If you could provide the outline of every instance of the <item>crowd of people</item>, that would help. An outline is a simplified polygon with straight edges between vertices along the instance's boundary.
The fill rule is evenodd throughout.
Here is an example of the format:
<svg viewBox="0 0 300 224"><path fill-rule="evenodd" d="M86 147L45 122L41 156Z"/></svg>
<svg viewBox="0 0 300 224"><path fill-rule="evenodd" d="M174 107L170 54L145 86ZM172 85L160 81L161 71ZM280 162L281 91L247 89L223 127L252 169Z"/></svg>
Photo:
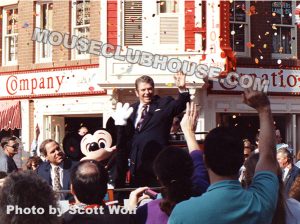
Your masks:
<svg viewBox="0 0 300 224"><path fill-rule="evenodd" d="M212 223L295 224L300 223L300 171L291 151L281 140L280 132L275 129L269 99L264 93L245 88L243 96L244 103L257 111L260 124L260 132L256 139L256 147L247 139L243 139L235 129L226 127L218 127L210 131L205 138L203 149L199 147L195 134L198 114L196 104L190 101L190 96L185 84L185 75L180 73L175 76L175 84L179 90L178 98L154 96L154 80L148 76L143 76L137 79L135 85L138 102L131 106L119 103L113 116L114 126L117 131L116 150L112 152L101 161L89 158L82 159L84 155L79 152L80 140L88 131L87 127L80 128L76 134L68 137L74 144L65 143L62 149L54 139L46 139L37 148L37 142L39 135L39 126L36 127L36 134L32 147L32 155L26 164L27 170L22 172L13 161L19 146L14 136L1 139L0 168L0 223L24 224L29 223L63 223L67 224L120 223L177 224ZM131 194L122 194L117 197L118 201L112 202L107 201L108 184L111 178L115 188L131 187ZM175 133L174 122L183 133L187 148L183 148L169 145L170 131ZM173 118L185 111L181 121ZM62 207L62 201L71 202ZM100 143L94 147L101 148Z"/></svg>

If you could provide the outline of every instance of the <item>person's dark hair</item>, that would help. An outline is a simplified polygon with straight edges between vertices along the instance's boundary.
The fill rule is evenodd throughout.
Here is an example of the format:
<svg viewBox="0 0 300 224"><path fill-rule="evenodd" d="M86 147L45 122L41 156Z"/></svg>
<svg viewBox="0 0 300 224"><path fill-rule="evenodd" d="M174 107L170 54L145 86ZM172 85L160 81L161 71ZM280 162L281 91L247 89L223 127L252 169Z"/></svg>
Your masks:
<svg viewBox="0 0 300 224"><path fill-rule="evenodd" d="M243 140L239 137L238 133L231 128L223 127L217 127L208 133L205 139L204 144L204 150L205 160L207 167L211 169L215 174L222 176L228 176L237 175L241 166L242 166L244 160L243 147Z"/></svg>
<svg viewBox="0 0 300 224"><path fill-rule="evenodd" d="M10 137L5 137L1 139L1 147L4 148L4 146L8 144L9 141L15 141L18 139L14 136L8 136Z"/></svg>
<svg viewBox="0 0 300 224"><path fill-rule="evenodd" d="M180 148L173 146L169 146L159 153L157 157L154 162L154 171L158 178L161 185L165 187L162 191L163 200L160 204L160 209L168 215L170 215L172 211L176 204L182 201L186 200L190 198L192 194L192 182L191 178L193 173L193 163L191 158L189 154L184 150Z"/></svg>
<svg viewBox="0 0 300 224"><path fill-rule="evenodd" d="M29 157L26 163L26 167L28 170L32 170L32 165L33 163L37 164L38 167L42 162L43 162L41 158L38 156L31 156L33 157Z"/></svg>
<svg viewBox="0 0 300 224"><path fill-rule="evenodd" d="M53 142L54 142L58 145L59 145L55 140L51 139L48 139L44 140L41 144L39 150L40 148L40 152L43 156L47 156L47 151L45 147L48 143Z"/></svg>
<svg viewBox="0 0 300 224"><path fill-rule="evenodd" d="M152 78L146 75L144 75L136 79L135 83L135 87L137 91L138 89L138 84L142 82L147 83L149 83L154 89L154 82Z"/></svg>
<svg viewBox="0 0 300 224"><path fill-rule="evenodd" d="M107 191L108 175L107 171L104 166L100 163L93 160L86 160L81 162L74 167L71 172L71 182L74 193L79 201L88 205L93 204L101 204L104 197Z"/></svg>
<svg viewBox="0 0 300 224"><path fill-rule="evenodd" d="M276 209L273 217L272 224L285 224L286 222L285 223L286 212L285 207L284 184L282 180L282 172L279 166L278 165L277 175L279 182L279 186L278 199ZM245 161L244 165L246 169L245 170L245 181L244 179L245 187L247 188L251 185L253 178L255 174L255 170L257 163L259 159L259 153L254 153L256 154L251 154L251 156Z"/></svg>
<svg viewBox="0 0 300 224"><path fill-rule="evenodd" d="M57 214L49 214L49 207L51 206L56 209L58 208L57 199L53 191L46 181L31 171L24 171L22 172L16 172L12 173L6 178L0 191L0 217L1 223L20 224L36 223L51 224L56 224L61 223L61 221ZM16 214L12 211L9 215L6 207L10 205L13 206L17 206L20 208L32 208L33 205L37 208L44 208L44 214Z"/></svg>
<svg viewBox="0 0 300 224"><path fill-rule="evenodd" d="M0 179L2 179L8 176L8 174L6 172L2 171L0 171Z"/></svg>

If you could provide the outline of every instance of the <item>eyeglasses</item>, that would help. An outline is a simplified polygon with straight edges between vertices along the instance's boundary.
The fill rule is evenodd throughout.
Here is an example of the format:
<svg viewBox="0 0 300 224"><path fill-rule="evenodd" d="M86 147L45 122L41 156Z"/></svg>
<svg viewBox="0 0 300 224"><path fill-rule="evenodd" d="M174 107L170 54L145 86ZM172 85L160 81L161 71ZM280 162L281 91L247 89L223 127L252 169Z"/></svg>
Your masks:
<svg viewBox="0 0 300 224"><path fill-rule="evenodd" d="M9 145L5 145L11 147L15 149L18 149L19 148L19 144L15 144L11 146Z"/></svg>

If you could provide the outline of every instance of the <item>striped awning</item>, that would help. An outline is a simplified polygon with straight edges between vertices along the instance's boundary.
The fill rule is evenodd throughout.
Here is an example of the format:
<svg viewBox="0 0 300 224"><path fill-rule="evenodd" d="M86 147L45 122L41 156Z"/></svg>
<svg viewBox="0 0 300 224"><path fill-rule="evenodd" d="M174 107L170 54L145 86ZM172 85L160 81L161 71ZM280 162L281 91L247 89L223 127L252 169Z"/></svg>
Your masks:
<svg viewBox="0 0 300 224"><path fill-rule="evenodd" d="M10 100L6 100L8 101L0 101L0 131L4 129L5 130L12 129L21 129L21 118L20 101Z"/></svg>

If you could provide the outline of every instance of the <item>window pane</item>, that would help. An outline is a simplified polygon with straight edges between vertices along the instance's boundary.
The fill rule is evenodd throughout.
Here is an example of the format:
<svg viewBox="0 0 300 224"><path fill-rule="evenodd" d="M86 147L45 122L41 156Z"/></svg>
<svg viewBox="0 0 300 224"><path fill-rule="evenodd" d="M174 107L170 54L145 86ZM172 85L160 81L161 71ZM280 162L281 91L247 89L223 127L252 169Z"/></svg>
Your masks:
<svg viewBox="0 0 300 224"><path fill-rule="evenodd" d="M49 3L47 4L42 4L41 7L40 23L42 28L44 29L48 29L52 30L52 24L53 8L53 3Z"/></svg>
<svg viewBox="0 0 300 224"><path fill-rule="evenodd" d="M230 35L230 39L231 47L232 47L234 51L239 52L245 52L245 25L243 24L230 24L230 31L234 33L233 35Z"/></svg>
<svg viewBox="0 0 300 224"><path fill-rule="evenodd" d="M10 37L6 37L6 42L8 49L8 61L13 61L17 60L17 36L8 36Z"/></svg>
<svg viewBox="0 0 300 224"><path fill-rule="evenodd" d="M273 53L291 54L291 28L287 27L281 27L277 29L277 33L276 37L274 34L273 39Z"/></svg>
<svg viewBox="0 0 300 224"><path fill-rule="evenodd" d="M281 24L282 7L281 1L276 1L272 2L271 6L272 18L272 23Z"/></svg>
<svg viewBox="0 0 300 224"><path fill-rule="evenodd" d="M272 23L281 24L285 24L292 25L292 2L290 1L276 1L272 2Z"/></svg>
<svg viewBox="0 0 300 224"><path fill-rule="evenodd" d="M160 5L160 13L178 13L178 2L175 0L161 0L163 1L158 1Z"/></svg>
<svg viewBox="0 0 300 224"><path fill-rule="evenodd" d="M90 1L88 0L77 0L76 5L76 25L89 25L90 23Z"/></svg>
<svg viewBox="0 0 300 224"><path fill-rule="evenodd" d="M18 32L18 9L9 9L11 10L7 10L7 34L19 33Z"/></svg>
<svg viewBox="0 0 300 224"><path fill-rule="evenodd" d="M83 27L81 28L77 28L76 31L76 37L77 35L80 39L80 37L84 37L88 39L89 39L89 31L90 33L89 27ZM77 55L82 55L87 53L85 52L83 52L77 49L76 48Z"/></svg>
<svg viewBox="0 0 300 224"><path fill-rule="evenodd" d="M283 12L283 14L282 23L285 24L291 25L292 23L292 2L290 1L286 1L288 2L282 2Z"/></svg>
<svg viewBox="0 0 300 224"><path fill-rule="evenodd" d="M235 3L234 1L235 7L235 21L244 22L246 21L246 12L245 14L246 9L246 5L245 1L236 1Z"/></svg>

